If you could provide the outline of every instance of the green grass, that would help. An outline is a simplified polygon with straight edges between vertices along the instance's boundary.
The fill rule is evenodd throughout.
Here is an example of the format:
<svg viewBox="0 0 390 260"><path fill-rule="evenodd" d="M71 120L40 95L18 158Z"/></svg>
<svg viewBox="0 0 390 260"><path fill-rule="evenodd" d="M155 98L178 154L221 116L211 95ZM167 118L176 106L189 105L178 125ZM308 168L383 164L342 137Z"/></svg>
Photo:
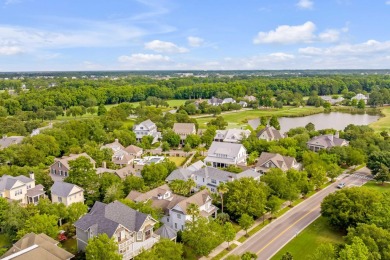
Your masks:
<svg viewBox="0 0 390 260"><path fill-rule="evenodd" d="M390 129L390 107L385 107L381 109L381 111L384 116L382 117L377 121L370 124L369 126L375 130L377 132L385 131L385 130L389 131Z"/></svg>
<svg viewBox="0 0 390 260"><path fill-rule="evenodd" d="M196 260L199 258L196 255L196 254L192 248L185 245L183 245L183 259L186 260Z"/></svg>
<svg viewBox="0 0 390 260"><path fill-rule="evenodd" d="M314 253L318 246L324 243L342 243L343 241L342 236L346 235L332 229L331 229L325 218L320 217L311 224L296 237L292 240L285 246L275 255L270 260L279 260L286 252L290 252L293 255L294 259L298 259L303 260L308 259Z"/></svg>
<svg viewBox="0 0 390 260"><path fill-rule="evenodd" d="M62 247L69 252L75 254L77 253L77 243L76 239L72 238L70 238L62 242L61 243Z"/></svg>
<svg viewBox="0 0 390 260"><path fill-rule="evenodd" d="M371 181L364 184L364 187L370 188L371 189L376 190L382 193L386 192L390 192L390 184L388 183L384 183L384 185L375 181Z"/></svg>
<svg viewBox="0 0 390 260"><path fill-rule="evenodd" d="M185 162L187 158L185 157L168 157L169 160L175 163L177 167L181 166Z"/></svg>
<svg viewBox="0 0 390 260"><path fill-rule="evenodd" d="M7 234L0 234L0 247L7 246L11 245L11 241Z"/></svg>
<svg viewBox="0 0 390 260"><path fill-rule="evenodd" d="M258 118L264 116L269 117L273 116L284 117L293 117L306 116L323 112L323 108L309 107L303 107L299 108L295 107L285 107L281 109L267 109L249 110L245 110L233 112L225 113L220 115L229 123L228 128L233 128L241 126L247 126L247 121L249 120ZM209 116L203 117L196 118L199 124L199 128L206 128L207 123L215 117Z"/></svg>
<svg viewBox="0 0 390 260"><path fill-rule="evenodd" d="M216 256L211 259L214 260L219 260L221 259L226 255L232 250L238 246L234 243L231 243L230 246L229 250L225 249Z"/></svg>

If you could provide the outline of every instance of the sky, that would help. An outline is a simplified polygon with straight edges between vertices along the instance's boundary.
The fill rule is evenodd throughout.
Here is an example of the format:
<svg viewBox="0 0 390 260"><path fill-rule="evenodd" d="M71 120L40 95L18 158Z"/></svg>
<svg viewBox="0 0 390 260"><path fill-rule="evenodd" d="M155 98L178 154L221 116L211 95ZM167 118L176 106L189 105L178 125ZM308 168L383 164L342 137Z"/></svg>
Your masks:
<svg viewBox="0 0 390 260"><path fill-rule="evenodd" d="M390 0L186 0L4 0L0 0L0 71L63 71L98 70L264 70L287 69L390 69Z"/></svg>

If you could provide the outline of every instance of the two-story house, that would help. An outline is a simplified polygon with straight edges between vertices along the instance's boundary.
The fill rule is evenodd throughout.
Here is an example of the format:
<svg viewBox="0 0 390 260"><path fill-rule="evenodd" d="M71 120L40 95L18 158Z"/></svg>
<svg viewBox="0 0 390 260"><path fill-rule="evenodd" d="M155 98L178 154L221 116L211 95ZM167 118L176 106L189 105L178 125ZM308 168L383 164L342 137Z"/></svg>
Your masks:
<svg viewBox="0 0 390 260"><path fill-rule="evenodd" d="M80 154L71 154L68 156L64 156L61 158L56 158L54 163L50 166L50 174L53 180L56 181L61 181L66 178L69 174L70 169L69 162L75 160L80 157L83 156L89 159L94 169L96 162L86 153L82 153Z"/></svg>
<svg viewBox="0 0 390 260"><path fill-rule="evenodd" d="M241 142L243 138L248 138L251 133L251 131L249 130L237 129L229 129L225 130L217 130L214 139L214 141L221 142L235 143L239 143Z"/></svg>
<svg viewBox="0 0 390 260"><path fill-rule="evenodd" d="M4 175L0 177L0 196L7 199L17 201L23 204L37 204L40 199L45 197L45 193L43 185L35 185L35 177L33 173L30 173L30 178L22 175L14 177L8 175Z"/></svg>
<svg viewBox="0 0 390 260"><path fill-rule="evenodd" d="M132 163L135 157L131 155L127 152L125 147L121 144L120 143L118 139L115 139L114 142L103 145L100 149L111 149L113 153L112 160L112 162L120 167L122 167L128 165Z"/></svg>
<svg viewBox="0 0 390 260"><path fill-rule="evenodd" d="M183 144L187 136L191 134L196 134L196 128L194 123L174 123L173 127L173 131L180 136L181 142L181 144Z"/></svg>
<svg viewBox="0 0 390 260"><path fill-rule="evenodd" d="M108 204L97 202L96 201L90 212L75 222L77 242L78 250L85 251L89 239L104 233L113 238L118 245L118 252L122 255L124 260L132 259L144 250L150 249L153 245L159 241L160 237L153 232L153 228L157 221L147 214L142 213L127 206L118 201L113 202Z"/></svg>
<svg viewBox="0 0 390 260"><path fill-rule="evenodd" d="M72 204L73 203L80 202L84 203L84 190L78 186L74 184L63 182L55 181L51 188L51 198L53 203L62 203L66 206L68 206Z"/></svg>
<svg viewBox="0 0 390 260"><path fill-rule="evenodd" d="M0 140L0 150L9 147L11 145L13 145L20 144L23 140L26 137L22 136L14 136L6 137L8 136L3 136Z"/></svg>
<svg viewBox="0 0 390 260"><path fill-rule="evenodd" d="M157 142L161 135L161 133L157 131L157 127L155 123L148 119L140 123L133 126L133 131L134 131L136 135L136 139L139 141L145 136L152 136L153 138L153 143L156 142Z"/></svg>
<svg viewBox="0 0 390 260"><path fill-rule="evenodd" d="M257 134L258 139L266 140L267 141L271 141L278 140L283 138L283 136L280 131L271 126L266 126L264 129L260 130Z"/></svg>
<svg viewBox="0 0 390 260"><path fill-rule="evenodd" d="M129 146L125 148L125 151L130 155L134 156L135 158L139 158L141 157L143 153L143 149L140 147L133 145L129 145Z"/></svg>
<svg viewBox="0 0 390 260"><path fill-rule="evenodd" d="M268 169L274 168L278 168L282 170L282 171L286 171L292 169L299 170L303 167L302 166L301 164L297 162L295 158L287 156L283 156L277 153L272 153L262 152L262 153L258 159L256 165L255 170L261 173L265 173L270 170Z"/></svg>
<svg viewBox="0 0 390 260"><path fill-rule="evenodd" d="M68 260L73 259L74 255L58 246L59 242L50 237L43 233L39 234L29 233L25 235L15 243L13 245L4 255L0 256L1 260Z"/></svg>
<svg viewBox="0 0 390 260"><path fill-rule="evenodd" d="M207 187L210 191L215 193L217 192L217 188L221 183L225 183L240 179L240 178L249 177L253 178L257 180L260 179L261 174L251 169L246 170L238 174L225 171L212 167L207 166L196 171L192 172L190 177L195 181L196 185L196 189L200 189L202 187Z"/></svg>
<svg viewBox="0 0 390 260"><path fill-rule="evenodd" d="M306 143L309 150L316 152L322 149L327 149L331 148L335 146L348 146L349 142L345 139L339 138L339 134L337 131L335 135L330 134L328 135L323 135L314 137Z"/></svg>
<svg viewBox="0 0 390 260"><path fill-rule="evenodd" d="M204 159L205 164L215 167L226 167L230 165L246 165L247 154L246 149L242 144L234 143L216 142L214 141L211 145L208 151L208 156Z"/></svg>

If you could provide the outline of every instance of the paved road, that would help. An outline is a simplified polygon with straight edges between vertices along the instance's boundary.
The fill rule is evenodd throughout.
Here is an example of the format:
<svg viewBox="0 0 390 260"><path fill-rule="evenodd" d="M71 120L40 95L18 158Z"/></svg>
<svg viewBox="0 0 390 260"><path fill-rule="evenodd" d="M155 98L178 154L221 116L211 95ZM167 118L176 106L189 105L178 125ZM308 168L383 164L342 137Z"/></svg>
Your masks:
<svg viewBox="0 0 390 260"><path fill-rule="evenodd" d="M367 168L363 168L350 176L346 175L339 176L343 179L337 181L321 191L317 193L289 211L281 217L275 220L254 236L245 241L243 244L233 250L230 254L240 255L247 251L255 252L258 256L258 259L265 260L270 259L275 254L287 243L320 216L320 205L323 199L329 194L337 190L337 186L340 182L344 182L348 188L348 186L361 186L370 179L370 172Z"/></svg>

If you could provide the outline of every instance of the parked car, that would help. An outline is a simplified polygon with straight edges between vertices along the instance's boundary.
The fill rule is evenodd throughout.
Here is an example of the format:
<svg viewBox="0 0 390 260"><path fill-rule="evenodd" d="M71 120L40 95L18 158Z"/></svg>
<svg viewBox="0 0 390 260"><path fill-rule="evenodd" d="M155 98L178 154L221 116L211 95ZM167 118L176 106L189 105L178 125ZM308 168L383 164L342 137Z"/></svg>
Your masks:
<svg viewBox="0 0 390 260"><path fill-rule="evenodd" d="M339 185L338 183L337 188L341 189L345 187L345 183L343 182L339 183Z"/></svg>

